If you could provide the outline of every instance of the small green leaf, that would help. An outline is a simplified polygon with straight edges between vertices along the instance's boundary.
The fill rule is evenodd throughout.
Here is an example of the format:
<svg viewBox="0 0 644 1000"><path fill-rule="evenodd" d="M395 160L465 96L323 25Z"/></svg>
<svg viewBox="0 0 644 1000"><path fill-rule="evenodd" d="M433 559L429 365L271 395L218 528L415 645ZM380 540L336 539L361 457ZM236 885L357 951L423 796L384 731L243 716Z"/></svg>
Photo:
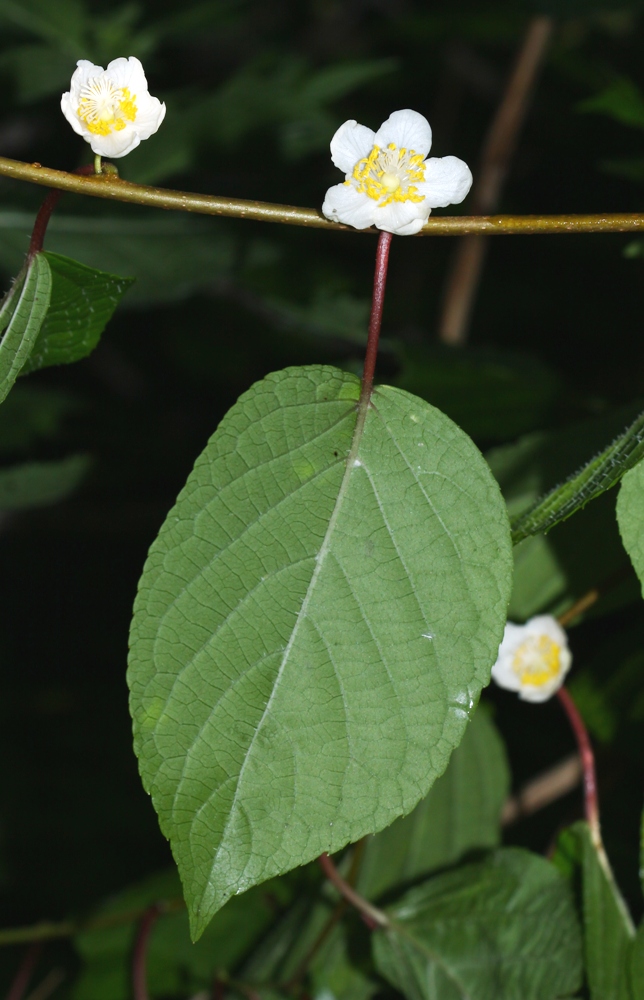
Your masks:
<svg viewBox="0 0 644 1000"><path fill-rule="evenodd" d="M570 889L565 878L548 862L523 850L512 848L497 851L482 863L465 866L435 877L405 894L395 905L385 911L392 922L390 927L373 933L374 958L379 971L410 1000L548 1000L567 995L580 987L582 974L581 937Z"/></svg>
<svg viewBox="0 0 644 1000"><path fill-rule="evenodd" d="M379 386L371 402L358 405L360 381L335 369L313 366L273 373L242 396L211 439L153 545L141 579L132 625L129 676L136 748L142 776L179 865L195 937L230 895L384 827L416 805L446 766L491 670L502 634L510 582L511 556L505 506L487 465L469 438L438 410L400 390Z"/></svg>
<svg viewBox="0 0 644 1000"><path fill-rule="evenodd" d="M104 329L120 300L135 279L117 277L88 267L78 262L56 254L47 252L37 255L45 258L51 270L52 284L49 308L31 353L21 370L22 375L44 367L75 362L88 355L95 348Z"/></svg>
<svg viewBox="0 0 644 1000"><path fill-rule="evenodd" d="M4 400L27 361L39 334L50 302L52 279L50 266L43 254L38 253L27 263L6 297L0 309L0 383L0 403Z"/></svg>
<svg viewBox="0 0 644 1000"><path fill-rule="evenodd" d="M582 508L591 500L618 483L624 474L644 456L644 413L640 413L630 425L604 450L586 463L580 470L571 476L561 485L556 487L522 513L512 519L512 536L514 545L529 536L547 531Z"/></svg>
<svg viewBox="0 0 644 1000"><path fill-rule="evenodd" d="M503 741L484 708L480 705L466 731L462 741L452 755L446 771L434 784L427 795L409 815L396 821L393 825L369 838L361 864L357 887L362 895L374 899L393 887L426 875L431 871L455 862L469 851L494 847L499 844L501 811L509 790L510 776Z"/></svg>
<svg viewBox="0 0 644 1000"><path fill-rule="evenodd" d="M641 462L624 475L617 501L617 518L622 539L644 591L644 462Z"/></svg>
<svg viewBox="0 0 644 1000"><path fill-rule="evenodd" d="M0 511L28 509L56 503L75 491L87 473L91 460L87 455L73 455L61 460L26 463L8 468L0 469Z"/></svg>
<svg viewBox="0 0 644 1000"><path fill-rule="evenodd" d="M630 916L604 855L594 846L589 826L585 821L573 825L562 837L561 856L568 858L568 867L576 862L581 865L586 968L591 1000L630 1000L628 986L628 969L634 932Z"/></svg>

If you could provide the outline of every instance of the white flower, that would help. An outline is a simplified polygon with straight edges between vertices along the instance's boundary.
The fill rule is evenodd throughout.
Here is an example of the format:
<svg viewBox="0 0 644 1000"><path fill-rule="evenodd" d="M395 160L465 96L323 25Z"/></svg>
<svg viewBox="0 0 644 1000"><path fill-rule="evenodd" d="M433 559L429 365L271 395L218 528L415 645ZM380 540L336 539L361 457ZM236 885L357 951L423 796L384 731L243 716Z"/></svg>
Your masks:
<svg viewBox="0 0 644 1000"><path fill-rule="evenodd" d="M506 624L504 636L500 646L497 660L492 670L492 677L501 687L518 692L521 699L534 702L542 702L551 697L562 685L566 674L570 668L572 660L565 631L551 615L531 617L524 625Z"/></svg>
<svg viewBox="0 0 644 1000"><path fill-rule="evenodd" d="M62 94L61 109L74 130L88 142L95 154L111 158L119 158L129 153L158 129L165 115L165 105L149 94L147 82L141 62L135 57L121 57L110 62L106 70L86 60L79 60L71 80L70 91Z"/></svg>
<svg viewBox="0 0 644 1000"><path fill-rule="evenodd" d="M334 165L346 173L346 181L327 190L322 212L327 218L362 229L372 226L400 235L413 235L423 227L432 209L462 202L472 185L472 175L465 162L453 156L426 159L431 146L432 133L428 122L421 114L411 110L401 110L391 114L376 133L352 120L347 121L337 130L331 142L331 154Z"/></svg>

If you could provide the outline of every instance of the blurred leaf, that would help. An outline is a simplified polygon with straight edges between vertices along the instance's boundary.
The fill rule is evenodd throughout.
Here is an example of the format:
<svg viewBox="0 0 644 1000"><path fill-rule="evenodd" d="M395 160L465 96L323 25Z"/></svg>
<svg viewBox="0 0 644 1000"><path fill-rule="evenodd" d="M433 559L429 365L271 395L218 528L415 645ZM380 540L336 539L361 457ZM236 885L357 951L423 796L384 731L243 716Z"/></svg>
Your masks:
<svg viewBox="0 0 644 1000"><path fill-rule="evenodd" d="M68 415L81 407L81 403L74 396L57 389L18 382L0 408L0 454L10 454L25 451L37 442L54 438L60 433L63 421Z"/></svg>
<svg viewBox="0 0 644 1000"><path fill-rule="evenodd" d="M187 912L183 909L160 916L152 931L148 955L148 985L151 996L185 996L190 992L210 986L215 972L222 970L230 973L271 924L284 906L290 901L292 890L286 880L279 880L232 899L215 917L197 945L190 941ZM82 971L72 990L72 1000L131 1000L130 972L131 950L136 929L133 922L78 934L74 943L83 961ZM151 877L115 896L93 916L97 917L139 910L160 901L179 901L183 893L175 868Z"/></svg>
<svg viewBox="0 0 644 1000"><path fill-rule="evenodd" d="M69 89L69 82L75 65L68 52L46 44L26 44L10 48L0 55L0 72L10 73L14 80L19 101L26 103L38 100L53 93L61 93ZM38 71L34 73L34 67L38 67Z"/></svg>
<svg viewBox="0 0 644 1000"><path fill-rule="evenodd" d="M0 23L12 24L34 34L45 41L56 43L74 59L83 57L83 49L87 44L86 39L87 17L83 3L79 0L56 0L55 4L48 0L0 0ZM72 64L69 76L73 72Z"/></svg>
<svg viewBox="0 0 644 1000"><path fill-rule="evenodd" d="M84 262L88 267L114 274L122 272L131 274L137 280L125 301L132 305L178 301L209 285L216 278L228 274L234 260L236 243L225 225L215 220L210 221L148 213L143 217L91 217L54 215L48 227L47 244L56 253ZM0 212L0 262L9 272L14 271L28 245L28 236L33 226L33 218L29 213L4 210Z"/></svg>
<svg viewBox="0 0 644 1000"><path fill-rule="evenodd" d="M48 252L43 254L51 268L52 284L50 301L48 311L30 355L21 371L23 375L38 369L54 365L72 363L86 356L94 350L108 321L133 280L89 268L72 259Z"/></svg>
<svg viewBox="0 0 644 1000"><path fill-rule="evenodd" d="M393 71L397 63L391 59L378 59L341 63L318 70L311 69L304 58L282 55L278 57L266 56L243 65L212 95L197 104L190 116L195 133L232 147L254 131L276 126L280 129L279 139L283 154L288 158L297 159L310 152L327 148L331 137L340 122L326 110L326 105Z"/></svg>
<svg viewBox="0 0 644 1000"><path fill-rule="evenodd" d="M0 307L0 371L0 402L4 401L30 354L37 339L49 305L52 282L51 271L48 262L42 253L37 253L18 276Z"/></svg>
<svg viewBox="0 0 644 1000"><path fill-rule="evenodd" d="M85 455L73 455L64 459L44 462L30 462L8 468L0 468L0 511L28 509L56 503L75 491L84 478L91 464L91 459Z"/></svg>
<svg viewBox="0 0 644 1000"><path fill-rule="evenodd" d="M614 738L618 723L618 714L600 686L588 671L576 672L570 681L566 685L579 711L590 734L602 742L610 742Z"/></svg>
<svg viewBox="0 0 644 1000"><path fill-rule="evenodd" d="M396 904L386 910L392 927L373 933L374 958L379 971L410 1000L550 1000L570 993L581 986L582 968L580 932L568 883L549 862L524 850L509 848L494 852L486 861L439 875L406 893Z"/></svg>
<svg viewBox="0 0 644 1000"><path fill-rule="evenodd" d="M503 743L484 706L479 706L459 746L454 750L446 771L435 783L428 794L408 816L395 821L393 825L368 839L360 870L357 887L361 894L369 898L378 897L394 887L413 881L435 869L454 863L471 850L495 847L499 845L501 811L509 791L510 775Z"/></svg>
<svg viewBox="0 0 644 1000"><path fill-rule="evenodd" d="M405 345L402 355L403 367L395 382L402 388L420 396L446 413L468 433L481 441L507 440L542 424L560 390L559 381L555 374L539 362L521 355L481 349L468 349L467 353L446 349L412 347Z"/></svg>
<svg viewBox="0 0 644 1000"><path fill-rule="evenodd" d="M604 160L600 162L600 167L604 172L633 181L638 182L644 181L644 158L640 157L634 158L626 158L614 160Z"/></svg>
<svg viewBox="0 0 644 1000"><path fill-rule="evenodd" d="M644 462L640 463L626 473L622 481L617 501L617 518L622 539L641 583L644 594Z"/></svg>
<svg viewBox="0 0 644 1000"><path fill-rule="evenodd" d="M511 561L505 507L489 469L470 439L440 412L398 389L378 386L372 408L359 404L360 380L330 367L312 366L273 373L240 397L208 444L153 545L141 579L132 625L129 676L136 748L142 775L180 868L196 937L231 894L378 830L414 807L444 770L494 662L505 619Z"/></svg>
<svg viewBox="0 0 644 1000"><path fill-rule="evenodd" d="M644 453L644 413L640 413L635 419L611 444L590 460L561 485L556 487L520 514L511 519L514 545L531 535L547 532L555 525L569 517L595 498L618 483L626 471L636 465Z"/></svg>
<svg viewBox="0 0 644 1000"><path fill-rule="evenodd" d="M635 83L624 77L620 77L602 92L593 97L580 102L577 107L581 112L593 112L606 115L625 125L644 129L644 96Z"/></svg>
<svg viewBox="0 0 644 1000"><path fill-rule="evenodd" d="M594 845L588 824L583 821L575 824L561 835L557 850L559 867L581 865L585 960L591 1000L630 1000L627 978L631 947L634 932L629 914L604 855L599 853Z"/></svg>

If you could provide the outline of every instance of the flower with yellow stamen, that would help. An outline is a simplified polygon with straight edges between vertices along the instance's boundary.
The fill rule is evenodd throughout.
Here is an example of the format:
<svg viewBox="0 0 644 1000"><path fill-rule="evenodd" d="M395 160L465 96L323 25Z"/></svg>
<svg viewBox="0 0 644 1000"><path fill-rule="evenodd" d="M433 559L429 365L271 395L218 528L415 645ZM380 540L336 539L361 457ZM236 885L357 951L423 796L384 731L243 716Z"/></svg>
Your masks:
<svg viewBox="0 0 644 1000"><path fill-rule="evenodd" d="M361 229L374 225L380 229L400 235L413 235L421 229L433 208L459 203L465 198L472 184L472 175L466 164L457 157L427 158L431 143L431 128L423 116L413 110L402 110L393 113L376 133L352 120L345 122L334 135L330 145L333 164L345 172L345 181L328 190L321 210L327 218Z"/></svg>
<svg viewBox="0 0 644 1000"><path fill-rule="evenodd" d="M544 615L531 618L522 626L510 622L506 624L504 636L500 646L497 660L492 670L492 678L502 687L518 693L521 699L534 702L542 702L551 697L562 685L566 674L570 668L572 660L565 631L552 616Z"/></svg>
<svg viewBox="0 0 644 1000"><path fill-rule="evenodd" d="M69 91L62 95L61 109L74 130L88 142L95 154L113 159L125 156L158 129L165 115L165 105L149 94L147 82L141 63L136 57L121 57L109 63L106 70L86 60L80 60L72 77Z"/></svg>

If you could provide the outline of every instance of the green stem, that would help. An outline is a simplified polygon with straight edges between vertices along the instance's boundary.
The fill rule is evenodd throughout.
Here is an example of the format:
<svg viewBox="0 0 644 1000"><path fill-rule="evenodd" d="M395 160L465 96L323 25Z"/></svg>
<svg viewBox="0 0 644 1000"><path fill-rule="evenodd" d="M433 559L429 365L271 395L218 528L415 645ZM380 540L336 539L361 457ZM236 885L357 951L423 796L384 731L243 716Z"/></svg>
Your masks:
<svg viewBox="0 0 644 1000"><path fill-rule="evenodd" d="M102 158L100 154L96 154L94 158L94 173L97 175L101 175L103 171L102 170Z"/></svg>
<svg viewBox="0 0 644 1000"><path fill-rule="evenodd" d="M159 208L218 216L234 217L330 230L358 232L351 227L329 221L317 210L245 200L180 192L130 183L104 171L98 176L82 177L74 174L0 157L0 175L15 179L98 198ZM460 236L473 233L483 235L515 235L644 231L644 214L626 214L526 216L433 217L425 225L419 235ZM370 229L363 231L373 234L377 231Z"/></svg>

